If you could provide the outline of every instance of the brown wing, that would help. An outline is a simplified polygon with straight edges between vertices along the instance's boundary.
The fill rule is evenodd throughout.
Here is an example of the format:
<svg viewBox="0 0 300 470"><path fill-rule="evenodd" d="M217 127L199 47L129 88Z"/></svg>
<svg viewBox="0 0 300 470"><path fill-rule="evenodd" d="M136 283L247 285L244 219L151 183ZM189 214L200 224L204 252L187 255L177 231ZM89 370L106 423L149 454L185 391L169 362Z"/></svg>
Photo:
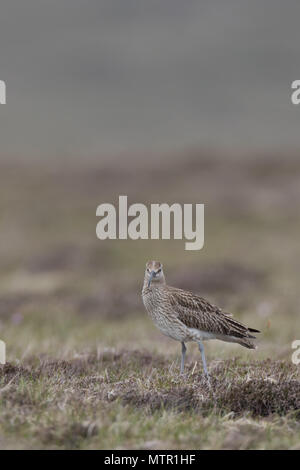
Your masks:
<svg viewBox="0 0 300 470"><path fill-rule="evenodd" d="M241 338L256 338L250 334L251 331L258 332L258 330L248 329L246 326L230 317L230 314L225 313L220 309L203 298L190 292L175 288L170 288L169 292L172 309L177 318L188 327L197 329L204 331Z"/></svg>

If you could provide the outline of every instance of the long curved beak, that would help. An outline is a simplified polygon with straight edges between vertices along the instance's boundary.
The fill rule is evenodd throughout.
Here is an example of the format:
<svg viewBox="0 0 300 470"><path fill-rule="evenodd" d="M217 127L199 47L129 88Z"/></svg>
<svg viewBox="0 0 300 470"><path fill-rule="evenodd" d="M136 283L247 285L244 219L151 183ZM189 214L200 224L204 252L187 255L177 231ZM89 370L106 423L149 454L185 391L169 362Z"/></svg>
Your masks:
<svg viewBox="0 0 300 470"><path fill-rule="evenodd" d="M149 288L152 280L156 275L155 271L152 271L150 275L150 277L148 282L148 286Z"/></svg>

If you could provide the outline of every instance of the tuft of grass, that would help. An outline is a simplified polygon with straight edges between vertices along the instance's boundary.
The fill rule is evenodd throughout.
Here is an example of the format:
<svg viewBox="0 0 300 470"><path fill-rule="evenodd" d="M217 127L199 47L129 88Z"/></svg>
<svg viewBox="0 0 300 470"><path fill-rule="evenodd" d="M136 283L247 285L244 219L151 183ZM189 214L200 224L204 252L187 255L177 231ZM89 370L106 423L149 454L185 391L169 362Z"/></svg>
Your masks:
<svg viewBox="0 0 300 470"><path fill-rule="evenodd" d="M211 362L210 367L212 385L210 389L201 369L189 361L185 376L178 375L177 365L160 356L146 351L105 349L89 352L64 360L44 356L37 360L36 356L26 358L23 364L7 364L0 367L0 429L6 440L8 448L15 439L17 447L30 448L229 448L272 448L277 430L281 432L283 421L285 432L280 448L291 448L299 445L296 432L300 427L300 379L297 367L287 362L268 360L246 363L234 359Z"/></svg>

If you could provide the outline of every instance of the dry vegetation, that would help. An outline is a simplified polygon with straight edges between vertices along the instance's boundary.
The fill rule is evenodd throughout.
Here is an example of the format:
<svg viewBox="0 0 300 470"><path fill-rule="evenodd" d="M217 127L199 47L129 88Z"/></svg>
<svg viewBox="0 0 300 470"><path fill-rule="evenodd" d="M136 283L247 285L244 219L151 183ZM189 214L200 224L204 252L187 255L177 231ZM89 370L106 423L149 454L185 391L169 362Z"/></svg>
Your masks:
<svg viewBox="0 0 300 470"><path fill-rule="evenodd" d="M87 353L69 360L29 357L20 365L6 364L1 371L1 398L2 410L0 423L4 435L14 437L16 446L55 448L158 448L215 447L219 448L284 447L297 447L299 443L300 411L300 383L297 368L282 361L267 360L247 363L236 360L212 361L210 368L212 376L212 389L209 388L200 370L190 361L184 378L178 376L177 366L160 356L144 351L110 350Z"/></svg>
<svg viewBox="0 0 300 470"><path fill-rule="evenodd" d="M0 448L223 448L300 448L300 368L291 363L291 342L300 337L298 282L299 262L299 220L295 217L300 189L299 181L300 165L297 156L261 156L238 159L195 153L172 159L172 165L148 157L149 167L143 166L141 161L114 163L83 162L46 165L3 162L0 178L1 255L0 284L0 338L7 342L7 364L0 367ZM183 378L178 375L180 346L157 332L143 310L140 294L144 263L149 258L159 258L164 262L167 279L172 284L198 292L232 312L239 319L262 330L257 351L248 351L239 346L215 342L207 343L206 349L213 389L206 384L196 346L188 345L187 373ZM183 241L100 242L95 235L97 205L102 202L116 202L118 194L127 194L131 202L204 202L206 206L206 240L204 250L198 253L185 252Z"/></svg>

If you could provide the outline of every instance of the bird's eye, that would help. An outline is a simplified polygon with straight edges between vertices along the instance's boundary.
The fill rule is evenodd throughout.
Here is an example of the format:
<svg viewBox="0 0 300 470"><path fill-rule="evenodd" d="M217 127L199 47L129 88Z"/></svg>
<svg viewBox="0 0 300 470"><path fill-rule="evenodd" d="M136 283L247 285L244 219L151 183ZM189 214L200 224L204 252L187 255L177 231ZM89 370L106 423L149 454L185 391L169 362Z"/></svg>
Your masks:
<svg viewBox="0 0 300 470"><path fill-rule="evenodd" d="M161 272L161 268L156 272L159 273Z"/></svg>
<svg viewBox="0 0 300 470"><path fill-rule="evenodd" d="M151 273L150 272L150 271L147 267L147 272Z"/></svg>

